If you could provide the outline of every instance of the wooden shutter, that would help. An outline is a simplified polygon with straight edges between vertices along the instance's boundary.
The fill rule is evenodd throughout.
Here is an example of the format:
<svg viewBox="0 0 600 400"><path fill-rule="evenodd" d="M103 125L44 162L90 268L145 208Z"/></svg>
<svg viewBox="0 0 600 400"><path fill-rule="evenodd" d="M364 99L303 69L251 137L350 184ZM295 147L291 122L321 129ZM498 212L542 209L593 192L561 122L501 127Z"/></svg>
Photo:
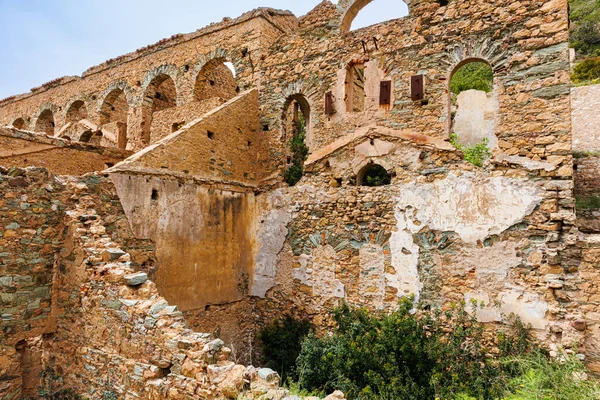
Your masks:
<svg viewBox="0 0 600 400"><path fill-rule="evenodd" d="M423 75L416 75L411 77L411 98L413 101L422 100L424 99L424 79Z"/></svg>
<svg viewBox="0 0 600 400"><path fill-rule="evenodd" d="M330 90L330 92L327 92L325 96L325 114L327 115L331 115L334 113L333 98L333 94Z"/></svg>
<svg viewBox="0 0 600 400"><path fill-rule="evenodd" d="M379 104L382 105L390 105L391 103L391 81L382 81L380 84L380 97Z"/></svg>

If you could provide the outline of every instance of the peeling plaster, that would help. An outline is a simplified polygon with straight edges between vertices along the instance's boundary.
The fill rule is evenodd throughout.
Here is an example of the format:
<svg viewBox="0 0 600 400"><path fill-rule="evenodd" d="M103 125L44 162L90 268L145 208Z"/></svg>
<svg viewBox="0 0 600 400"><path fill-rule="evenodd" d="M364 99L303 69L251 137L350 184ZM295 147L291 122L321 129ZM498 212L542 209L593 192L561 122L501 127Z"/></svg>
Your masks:
<svg viewBox="0 0 600 400"><path fill-rule="evenodd" d="M459 177L450 172L446 179L427 184L413 182L402 187L398 199L398 207L410 214L411 219L418 220L423 226L427 226L432 230L456 232L464 242L474 244L484 240L491 235L497 235L523 220L526 216L531 214L543 199L539 188L531 185L530 181L501 177L482 177L472 173Z"/></svg>

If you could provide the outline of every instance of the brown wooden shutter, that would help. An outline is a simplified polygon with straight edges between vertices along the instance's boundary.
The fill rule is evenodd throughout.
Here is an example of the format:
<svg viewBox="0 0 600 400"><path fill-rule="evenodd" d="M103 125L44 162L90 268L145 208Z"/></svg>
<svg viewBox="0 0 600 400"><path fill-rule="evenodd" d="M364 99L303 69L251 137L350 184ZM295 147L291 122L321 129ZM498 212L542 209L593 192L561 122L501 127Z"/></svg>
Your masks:
<svg viewBox="0 0 600 400"><path fill-rule="evenodd" d="M423 75L416 75L411 77L411 98L413 101L422 100L424 99L424 79Z"/></svg>
<svg viewBox="0 0 600 400"><path fill-rule="evenodd" d="M330 90L330 92L327 92L325 96L325 113L326 115L330 115L334 113L333 98L333 94Z"/></svg>
<svg viewBox="0 0 600 400"><path fill-rule="evenodd" d="M382 105L390 105L391 103L391 81L382 81L380 84L380 99L379 104Z"/></svg>

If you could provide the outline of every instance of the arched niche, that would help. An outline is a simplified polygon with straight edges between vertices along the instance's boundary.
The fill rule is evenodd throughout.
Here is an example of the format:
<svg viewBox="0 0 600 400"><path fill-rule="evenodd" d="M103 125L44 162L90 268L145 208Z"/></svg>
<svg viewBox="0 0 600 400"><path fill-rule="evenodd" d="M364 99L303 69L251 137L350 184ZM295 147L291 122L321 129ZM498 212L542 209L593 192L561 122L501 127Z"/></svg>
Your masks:
<svg viewBox="0 0 600 400"><path fill-rule="evenodd" d="M42 132L50 136L54 135L55 128L55 124L54 115L51 109L46 109L41 112L37 118L34 131L38 132Z"/></svg>
<svg viewBox="0 0 600 400"><path fill-rule="evenodd" d="M355 27L354 22L360 22L360 27L371 25L391 20L406 17L409 13L409 6L417 1L415 0L341 0L338 6L342 8L341 32L344 33L360 28ZM363 21L357 19L362 10L368 8L374 8L372 15L383 15L385 18L370 18Z"/></svg>
<svg viewBox="0 0 600 400"><path fill-rule="evenodd" d="M174 79L170 75L162 73L156 76L151 80L144 93L142 108L143 141L145 145L150 144L152 134L152 124L155 118L154 114L177 106L177 91ZM162 137L171 132L159 132L158 136Z"/></svg>
<svg viewBox="0 0 600 400"><path fill-rule="evenodd" d="M375 187L389 185L391 184L391 174L382 165L372 162L364 166L359 172L356 180L357 186Z"/></svg>
<svg viewBox="0 0 600 400"><path fill-rule="evenodd" d="M83 100L77 100L70 104L67 110L66 114L65 123L76 123L84 119L88 119L88 113L86 105Z"/></svg>
<svg viewBox="0 0 600 400"><path fill-rule="evenodd" d="M127 144L128 117L129 113L129 105L125 91L120 88L114 88L105 97L100 107L99 114L99 121L101 126L111 132L117 139L117 147L121 149L125 149Z"/></svg>
<svg viewBox="0 0 600 400"><path fill-rule="evenodd" d="M25 129L26 125L26 123L24 119L22 118L18 118L14 120L11 125L16 129L22 130Z"/></svg>
<svg viewBox="0 0 600 400"><path fill-rule="evenodd" d="M196 100L201 101L216 97L225 101L229 100L237 95L239 91L236 79L236 72L233 63L229 62L224 58L216 58L210 60L204 64L197 75L194 87L194 96Z"/></svg>

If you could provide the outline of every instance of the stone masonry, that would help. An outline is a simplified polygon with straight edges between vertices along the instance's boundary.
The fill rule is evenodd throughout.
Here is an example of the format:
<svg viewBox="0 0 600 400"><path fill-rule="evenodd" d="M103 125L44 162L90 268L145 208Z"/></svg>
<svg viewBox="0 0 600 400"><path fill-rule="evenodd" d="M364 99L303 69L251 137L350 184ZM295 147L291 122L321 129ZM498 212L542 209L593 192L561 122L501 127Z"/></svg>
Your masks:
<svg viewBox="0 0 600 400"><path fill-rule="evenodd" d="M331 310L343 302L379 310L393 310L401 297L411 296L421 305L441 309L460 301L480 303L476 316L492 330L502 329L512 313L531 326L536 337L553 353L578 351L594 371L599 371L598 239L593 232L580 233L575 214L573 143L578 116L570 112L580 93L570 90L568 4L566 0L500 0L408 1L410 15L350 32L352 21L370 0L323 1L300 19L288 12L261 8L186 35L179 35L92 68L79 77L62 78L0 102L0 122L10 127L11 140L27 138L0 159L13 168L2 170L0 254L6 254L0 284L4 358L11 367L1 370L0 388L14 398L35 388L42 368L54 370L62 385L90 398L100 398L105 390L124 398L236 398L241 391L249 398L283 398L275 372L237 365L260 362L255 335L260 327L286 313L312 321L322 333L331 327ZM456 70L471 61L486 62L494 71L494 89L472 113L460 111L462 127L485 123L485 134L493 145L492 156L480 167L473 166L449 141L455 115L448 84ZM300 182L291 188L282 177L291 163L290 145L302 113L309 152ZM87 151L97 160L82 170L57 163L51 152L64 147L74 152ZM389 184L367 187L369 171L377 165L389 175ZM51 234L44 235L44 221L27 216L37 209L53 221ZM54 146L48 153L35 150L42 145ZM10 186L19 177L29 186Z"/></svg>

